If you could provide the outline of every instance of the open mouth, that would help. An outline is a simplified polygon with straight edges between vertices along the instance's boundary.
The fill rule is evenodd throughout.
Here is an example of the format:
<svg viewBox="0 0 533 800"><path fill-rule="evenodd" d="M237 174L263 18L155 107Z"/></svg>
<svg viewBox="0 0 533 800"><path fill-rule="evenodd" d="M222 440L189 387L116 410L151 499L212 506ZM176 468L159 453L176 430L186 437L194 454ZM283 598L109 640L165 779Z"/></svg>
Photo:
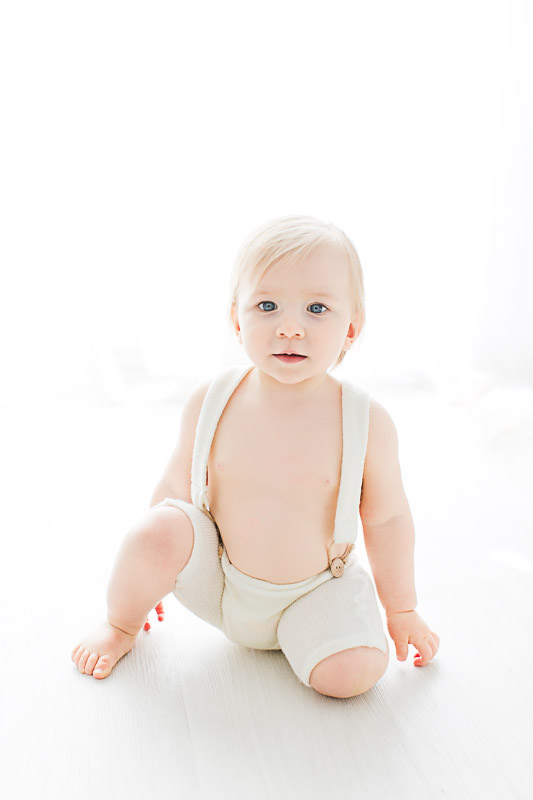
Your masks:
<svg viewBox="0 0 533 800"><path fill-rule="evenodd" d="M284 363L297 363L305 360L308 357L303 355L294 353L282 353L278 354L274 354L274 357L278 360Z"/></svg>

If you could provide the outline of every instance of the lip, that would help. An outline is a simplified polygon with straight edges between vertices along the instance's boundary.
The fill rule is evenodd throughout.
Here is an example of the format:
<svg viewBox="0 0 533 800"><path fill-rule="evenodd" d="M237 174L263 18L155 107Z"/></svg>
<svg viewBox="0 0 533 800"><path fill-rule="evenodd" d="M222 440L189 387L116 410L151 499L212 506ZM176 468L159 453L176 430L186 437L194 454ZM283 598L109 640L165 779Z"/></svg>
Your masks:
<svg viewBox="0 0 533 800"><path fill-rule="evenodd" d="M291 364L300 363L305 360L307 356L301 354L288 352L273 354L275 358L283 363Z"/></svg>

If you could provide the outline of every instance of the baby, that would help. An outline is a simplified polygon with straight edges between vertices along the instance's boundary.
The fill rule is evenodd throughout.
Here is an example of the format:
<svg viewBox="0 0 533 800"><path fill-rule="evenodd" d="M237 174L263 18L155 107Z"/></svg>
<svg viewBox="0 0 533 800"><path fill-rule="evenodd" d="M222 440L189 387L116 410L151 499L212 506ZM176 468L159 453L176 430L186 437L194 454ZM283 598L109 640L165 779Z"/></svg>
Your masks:
<svg viewBox="0 0 533 800"><path fill-rule="evenodd" d="M210 384L196 389L183 408L179 441L152 498L151 509L127 535L117 557L108 590L108 619L76 646L71 656L80 672L101 679L108 676L119 659L131 649L149 611L170 591L195 614L223 631L230 640L257 649L281 649L298 679L321 694L345 698L364 693L378 681L387 668L388 650L373 583L352 553L360 514L368 558L398 659L406 661L409 643L417 648L414 665L425 666L437 652L439 639L418 614L414 580L414 528L400 473L396 429L387 411L364 392L334 378L327 370L341 361L356 340L364 324L363 280L359 260L352 243L339 228L308 217L285 217L266 224L244 242L233 273L231 321L252 365L228 370Z"/></svg>

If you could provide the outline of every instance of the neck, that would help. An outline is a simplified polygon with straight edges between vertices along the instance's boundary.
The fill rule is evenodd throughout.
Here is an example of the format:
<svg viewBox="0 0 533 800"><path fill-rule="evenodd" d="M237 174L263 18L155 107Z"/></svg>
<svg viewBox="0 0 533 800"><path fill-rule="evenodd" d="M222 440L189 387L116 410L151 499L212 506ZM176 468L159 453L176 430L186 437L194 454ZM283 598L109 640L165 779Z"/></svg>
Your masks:
<svg viewBox="0 0 533 800"><path fill-rule="evenodd" d="M327 373L295 383L283 383L254 367L250 374L250 380L263 395L273 402L279 401L284 403L291 402L300 402L305 399L309 398L326 389L335 380Z"/></svg>

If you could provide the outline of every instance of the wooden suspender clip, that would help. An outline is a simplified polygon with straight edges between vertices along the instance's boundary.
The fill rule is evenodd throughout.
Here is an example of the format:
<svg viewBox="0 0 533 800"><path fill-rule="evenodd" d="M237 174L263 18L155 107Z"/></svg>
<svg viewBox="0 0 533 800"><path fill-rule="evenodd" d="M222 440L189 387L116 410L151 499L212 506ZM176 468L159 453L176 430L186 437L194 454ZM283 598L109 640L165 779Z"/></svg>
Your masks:
<svg viewBox="0 0 533 800"><path fill-rule="evenodd" d="M328 556L329 563L329 567L334 578L340 578L343 574L347 559L349 555L354 548L354 543L348 544L343 554L332 559Z"/></svg>

